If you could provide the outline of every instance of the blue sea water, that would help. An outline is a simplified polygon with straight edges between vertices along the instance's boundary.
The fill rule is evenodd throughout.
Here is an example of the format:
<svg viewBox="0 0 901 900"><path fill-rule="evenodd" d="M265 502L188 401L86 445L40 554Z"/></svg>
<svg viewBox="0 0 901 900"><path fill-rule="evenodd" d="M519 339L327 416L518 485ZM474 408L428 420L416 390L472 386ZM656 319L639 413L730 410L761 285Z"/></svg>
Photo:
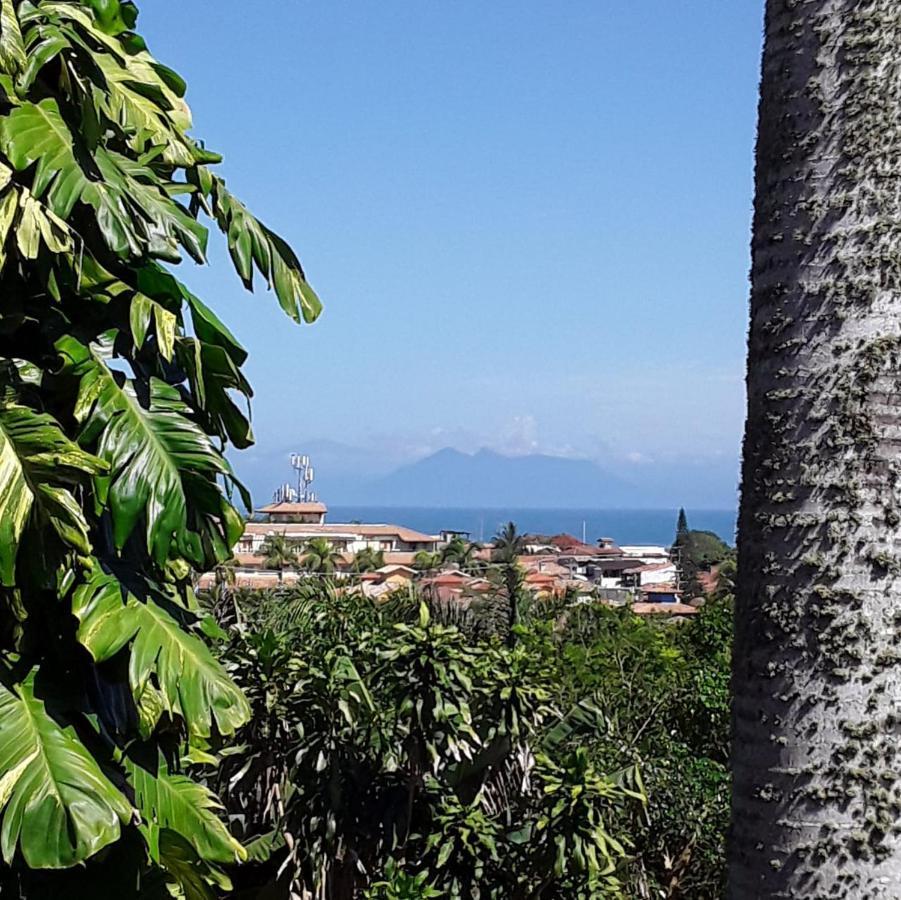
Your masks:
<svg viewBox="0 0 901 900"><path fill-rule="evenodd" d="M468 531L474 540L489 540L507 521L513 521L521 531L549 535L567 532L581 539L584 531L587 542L592 543L601 537L611 537L619 544L670 544L674 537L678 509L609 510L587 509L544 509L510 508L501 509L401 507L329 506L328 522L364 522L402 525L428 533L437 533L442 530ZM689 528L712 531L730 544L735 544L736 510L686 510Z"/></svg>

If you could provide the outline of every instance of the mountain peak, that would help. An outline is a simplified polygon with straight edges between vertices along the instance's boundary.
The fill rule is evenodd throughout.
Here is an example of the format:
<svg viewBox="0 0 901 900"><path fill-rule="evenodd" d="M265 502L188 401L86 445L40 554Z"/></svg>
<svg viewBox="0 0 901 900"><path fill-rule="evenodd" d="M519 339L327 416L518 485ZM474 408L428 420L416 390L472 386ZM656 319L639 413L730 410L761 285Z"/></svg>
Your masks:
<svg viewBox="0 0 901 900"><path fill-rule="evenodd" d="M472 455L447 446L425 458L401 467L386 477L375 480L364 488L359 502L372 505L490 507L530 506L535 507L614 507L640 504L643 499L636 488L590 461L540 455L508 456L484 447Z"/></svg>

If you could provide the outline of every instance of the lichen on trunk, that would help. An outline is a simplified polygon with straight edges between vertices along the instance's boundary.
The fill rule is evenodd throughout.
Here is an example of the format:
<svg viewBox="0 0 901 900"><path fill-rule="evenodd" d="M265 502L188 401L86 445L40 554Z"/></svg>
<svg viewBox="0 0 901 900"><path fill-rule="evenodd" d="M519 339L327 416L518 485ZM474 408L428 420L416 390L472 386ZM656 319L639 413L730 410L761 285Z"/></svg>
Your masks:
<svg viewBox="0 0 901 900"><path fill-rule="evenodd" d="M901 4L896 0L768 0L759 115L748 368L748 415L744 446L734 673L733 816L730 857L731 898L901 898L901 482Z"/></svg>

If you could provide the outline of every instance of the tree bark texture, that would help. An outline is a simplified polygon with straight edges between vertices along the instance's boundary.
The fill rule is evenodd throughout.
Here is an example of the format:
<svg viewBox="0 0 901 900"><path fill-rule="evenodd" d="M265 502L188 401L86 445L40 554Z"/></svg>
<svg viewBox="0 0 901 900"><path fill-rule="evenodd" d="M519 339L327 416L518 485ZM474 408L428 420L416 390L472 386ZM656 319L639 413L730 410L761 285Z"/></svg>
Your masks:
<svg viewBox="0 0 901 900"><path fill-rule="evenodd" d="M734 668L733 815L730 843L730 897L745 898L901 898L901 362L901 0L768 0L759 113L748 368L748 414L744 445Z"/></svg>

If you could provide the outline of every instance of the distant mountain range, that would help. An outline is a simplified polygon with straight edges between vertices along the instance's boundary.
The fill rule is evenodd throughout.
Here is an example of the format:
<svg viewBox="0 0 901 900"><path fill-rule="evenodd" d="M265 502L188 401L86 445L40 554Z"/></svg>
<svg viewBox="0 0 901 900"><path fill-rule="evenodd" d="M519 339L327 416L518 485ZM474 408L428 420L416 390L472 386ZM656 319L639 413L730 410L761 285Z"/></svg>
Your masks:
<svg viewBox="0 0 901 900"><path fill-rule="evenodd" d="M333 442L308 440L302 446L312 457L316 470L316 488L320 498L330 505L452 507L482 507L636 509L686 506L696 508L734 508L736 501L737 466L734 460L673 461L601 465L590 460L541 455L507 456L485 448L471 454L448 447L417 461L397 466L372 452ZM276 486L291 478L286 453L258 455L251 452L246 460L237 459L238 467L253 489L256 503L266 502Z"/></svg>
<svg viewBox="0 0 901 900"><path fill-rule="evenodd" d="M508 457L487 449L470 454L447 448L362 486L356 493L358 504L384 505L390 503L403 506L438 506L447 505L495 507L616 507L635 502L638 487L602 469L591 461L539 455Z"/></svg>

